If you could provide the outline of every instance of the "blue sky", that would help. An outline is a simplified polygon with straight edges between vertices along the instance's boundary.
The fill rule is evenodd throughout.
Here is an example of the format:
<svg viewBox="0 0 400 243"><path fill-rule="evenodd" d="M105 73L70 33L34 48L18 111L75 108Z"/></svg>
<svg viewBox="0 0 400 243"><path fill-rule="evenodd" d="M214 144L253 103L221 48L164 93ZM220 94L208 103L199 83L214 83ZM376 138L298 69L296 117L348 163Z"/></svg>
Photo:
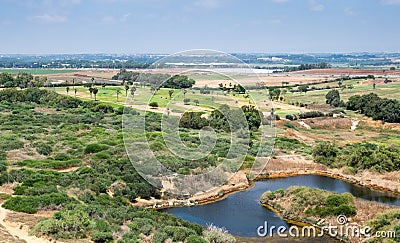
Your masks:
<svg viewBox="0 0 400 243"><path fill-rule="evenodd" d="M400 52L400 13L400 0L216 0L4 0L0 0L0 53L48 54L55 53L172 53L189 49L213 49L228 52L297 53L322 52Z"/></svg>

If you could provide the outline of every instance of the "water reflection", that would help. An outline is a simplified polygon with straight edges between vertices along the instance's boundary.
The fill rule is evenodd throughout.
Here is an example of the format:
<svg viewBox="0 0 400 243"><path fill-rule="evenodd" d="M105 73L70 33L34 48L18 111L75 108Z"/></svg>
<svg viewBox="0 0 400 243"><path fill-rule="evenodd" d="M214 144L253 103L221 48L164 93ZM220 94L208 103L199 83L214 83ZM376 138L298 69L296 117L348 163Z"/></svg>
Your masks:
<svg viewBox="0 0 400 243"><path fill-rule="evenodd" d="M261 195L266 191L274 191L278 189L284 189L296 185L322 189L339 193L349 192L356 197L362 198L367 200L381 202L392 205L400 205L400 199L394 195L386 192L382 192L344 182L340 180L317 175L305 175L301 176L265 180L256 182L254 187L248 190L230 195L226 199L213 203L191 207L182 207L167 209L166 211L186 220L195 223L203 225L212 224L217 226L226 228L231 234L246 237L256 237L258 226L263 225L266 220L269 225L280 226L288 226L285 222L271 211L261 206L259 202Z"/></svg>

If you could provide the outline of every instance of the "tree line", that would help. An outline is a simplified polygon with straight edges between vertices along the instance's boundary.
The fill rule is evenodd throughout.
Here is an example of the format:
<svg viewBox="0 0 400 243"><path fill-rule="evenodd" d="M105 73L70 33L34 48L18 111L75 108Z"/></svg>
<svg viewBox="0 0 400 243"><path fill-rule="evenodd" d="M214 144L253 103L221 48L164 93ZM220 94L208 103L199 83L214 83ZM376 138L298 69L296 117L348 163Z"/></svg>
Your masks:
<svg viewBox="0 0 400 243"><path fill-rule="evenodd" d="M2 72L1 74L0 72L0 87L4 87L8 88L13 87L25 88L32 87L40 87L44 86L47 81L47 77L44 77L34 76L25 72L21 72L16 75L12 75L12 74L6 72Z"/></svg>
<svg viewBox="0 0 400 243"><path fill-rule="evenodd" d="M168 74L158 74L142 73L131 71L127 71L126 69L122 69L111 78L114 80L121 80L127 82L128 84L132 84L135 82L139 83L142 86L149 86L167 88L178 89L191 88L195 83L195 81L187 76L183 75L174 75L172 76Z"/></svg>

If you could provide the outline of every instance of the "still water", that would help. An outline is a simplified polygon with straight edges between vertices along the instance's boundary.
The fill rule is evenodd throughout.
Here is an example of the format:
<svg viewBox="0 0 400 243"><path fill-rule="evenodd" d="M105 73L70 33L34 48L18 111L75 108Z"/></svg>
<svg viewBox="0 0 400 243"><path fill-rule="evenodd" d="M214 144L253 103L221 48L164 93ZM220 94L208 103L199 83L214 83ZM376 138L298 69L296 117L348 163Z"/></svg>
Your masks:
<svg viewBox="0 0 400 243"><path fill-rule="evenodd" d="M257 237L257 228L262 225L267 221L269 225L289 227L284 221L271 211L261 206L259 202L262 195L265 191L274 191L280 189L285 189L291 186L304 186L326 190L339 193L349 192L355 196L367 200L380 202L392 205L400 205L400 198L389 193L372 190L367 188L347 183L337 179L316 175L306 175L300 176L256 181L254 187L245 191L239 192L229 195L226 199L216 202L208 204L190 207L180 207L168 209L166 211L176 216L191 222L206 226L210 224L226 228L231 234L246 237Z"/></svg>

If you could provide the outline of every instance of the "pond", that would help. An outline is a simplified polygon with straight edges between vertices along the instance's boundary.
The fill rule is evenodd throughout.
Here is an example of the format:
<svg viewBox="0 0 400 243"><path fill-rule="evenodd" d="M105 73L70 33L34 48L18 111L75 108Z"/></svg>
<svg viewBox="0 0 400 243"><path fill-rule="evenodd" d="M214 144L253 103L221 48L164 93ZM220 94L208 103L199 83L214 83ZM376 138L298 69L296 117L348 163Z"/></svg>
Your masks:
<svg viewBox="0 0 400 243"><path fill-rule="evenodd" d="M245 191L235 193L220 201L207 204L189 207L179 207L167 209L166 211L176 216L191 222L206 226L212 224L216 226L225 228L233 235L245 237L257 237L257 228L262 225L267 221L269 225L289 227L282 219L273 212L262 206L259 202L262 195L265 191L274 191L280 189L285 189L291 186L304 186L326 190L339 193L349 192L355 196L367 200L380 202L392 205L400 205L400 198L387 192L378 191L352 184L336 179L318 175L305 175L299 176L258 181L255 182L255 186Z"/></svg>

